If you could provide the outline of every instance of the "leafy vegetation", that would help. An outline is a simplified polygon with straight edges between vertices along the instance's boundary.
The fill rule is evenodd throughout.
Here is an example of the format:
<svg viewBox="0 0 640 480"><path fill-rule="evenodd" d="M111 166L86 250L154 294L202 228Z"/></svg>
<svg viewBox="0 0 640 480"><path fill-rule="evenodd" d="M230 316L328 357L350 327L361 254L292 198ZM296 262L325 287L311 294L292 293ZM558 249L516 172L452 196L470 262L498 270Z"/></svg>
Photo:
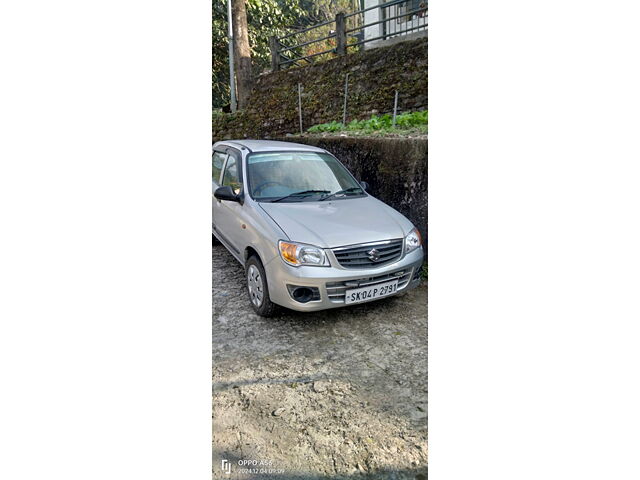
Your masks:
<svg viewBox="0 0 640 480"><path fill-rule="evenodd" d="M252 52L252 59L254 70L257 74L270 66L269 37L273 35L280 36L285 34L289 31L288 26L295 25L304 14L300 7L300 0L246 0L249 41ZM212 0L212 82L213 108L219 108L229 103L229 72L228 41L227 0Z"/></svg>
<svg viewBox="0 0 640 480"><path fill-rule="evenodd" d="M310 127L307 131L312 133L327 132L337 132L345 130L344 125L340 122L333 121L333 122L321 124Z"/></svg>
<svg viewBox="0 0 640 480"><path fill-rule="evenodd" d="M369 120L354 120L350 122L346 126L339 122L333 121L333 122L321 124L310 127L307 131L311 133L335 132L358 132L362 133L385 132L392 133L396 132L413 131L426 133L428 125L428 111L425 110L397 115L395 127L393 125L393 117L390 113L379 116L374 115Z"/></svg>
<svg viewBox="0 0 640 480"><path fill-rule="evenodd" d="M252 61L255 75L269 69L271 60L269 45L269 36L282 36L334 18L336 13L354 11L360 8L358 0L244 0L246 4L249 41L252 52ZM213 108L220 108L229 103L228 28L227 17L227 0L212 0L212 80ZM291 46L329 35L330 31L336 28L332 23L320 28L291 37L283 42ZM326 40L290 50L293 55L300 57L335 48L335 37ZM334 55L330 53L312 58L311 63ZM355 22L358 16L352 16L350 22ZM348 29L356 25L348 23ZM308 64L305 60L302 64Z"/></svg>
<svg viewBox="0 0 640 480"><path fill-rule="evenodd" d="M423 265L420 276L421 276L421 279L427 281L428 279L428 265L426 261L423 264Z"/></svg>

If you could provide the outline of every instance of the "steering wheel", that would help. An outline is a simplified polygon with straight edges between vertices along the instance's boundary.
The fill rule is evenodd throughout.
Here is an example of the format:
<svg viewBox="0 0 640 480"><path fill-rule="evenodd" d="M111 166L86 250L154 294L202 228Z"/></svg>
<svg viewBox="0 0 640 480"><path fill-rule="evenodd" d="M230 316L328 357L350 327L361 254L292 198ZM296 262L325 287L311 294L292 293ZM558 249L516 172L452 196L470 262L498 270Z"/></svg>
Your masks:
<svg viewBox="0 0 640 480"><path fill-rule="evenodd" d="M261 190L270 185L279 185L288 188L287 186L279 182L273 181L265 181L259 185L254 188L254 194L258 194Z"/></svg>

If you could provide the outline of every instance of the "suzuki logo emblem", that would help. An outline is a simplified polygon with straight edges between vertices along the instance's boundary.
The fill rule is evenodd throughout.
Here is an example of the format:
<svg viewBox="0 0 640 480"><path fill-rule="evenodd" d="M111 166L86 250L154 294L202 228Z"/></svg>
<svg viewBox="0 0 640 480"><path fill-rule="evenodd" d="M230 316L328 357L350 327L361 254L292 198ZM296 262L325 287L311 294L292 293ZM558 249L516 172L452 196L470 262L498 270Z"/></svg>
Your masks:
<svg viewBox="0 0 640 480"><path fill-rule="evenodd" d="M375 262L379 260L380 256L379 252L377 249L373 248L373 249L367 252L368 258L373 262Z"/></svg>

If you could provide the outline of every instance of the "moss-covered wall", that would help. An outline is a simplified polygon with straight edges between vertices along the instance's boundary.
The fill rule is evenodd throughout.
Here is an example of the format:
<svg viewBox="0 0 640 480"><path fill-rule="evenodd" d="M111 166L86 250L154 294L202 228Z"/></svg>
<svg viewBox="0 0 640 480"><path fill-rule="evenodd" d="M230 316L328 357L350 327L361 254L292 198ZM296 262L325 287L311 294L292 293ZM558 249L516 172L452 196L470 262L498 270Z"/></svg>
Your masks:
<svg viewBox="0 0 640 480"><path fill-rule="evenodd" d="M306 136L294 138L280 138L279 140L292 141L317 146L332 153L347 166L357 179L369 183L371 194L399 211L412 221L426 240L427 226L427 139L323 137Z"/></svg>
<svg viewBox="0 0 640 480"><path fill-rule="evenodd" d="M399 91L398 107L400 112L427 109L427 38L399 43L391 46L358 52L306 67L289 69L260 76L256 81L249 108L234 114L215 114L213 120L213 141L236 138L264 138L299 132L298 115L298 83L302 84L303 129L316 124L334 121L342 121L345 75L349 73L347 120L368 118L371 114L392 112L395 90Z"/></svg>

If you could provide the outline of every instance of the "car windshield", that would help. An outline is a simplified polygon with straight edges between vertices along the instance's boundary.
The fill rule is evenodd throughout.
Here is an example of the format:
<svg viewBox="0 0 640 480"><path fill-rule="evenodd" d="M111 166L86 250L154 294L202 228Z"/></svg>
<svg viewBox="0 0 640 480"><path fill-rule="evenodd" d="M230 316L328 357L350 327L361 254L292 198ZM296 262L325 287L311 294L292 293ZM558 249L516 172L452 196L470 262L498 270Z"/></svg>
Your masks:
<svg viewBox="0 0 640 480"><path fill-rule="evenodd" d="M252 153L247 158L247 176L251 197L259 201L270 201L293 202L317 200L325 196L338 192L343 192L331 198L342 198L343 196L362 195L364 192L358 183L340 162L328 154L312 152L279 152L277 153Z"/></svg>

